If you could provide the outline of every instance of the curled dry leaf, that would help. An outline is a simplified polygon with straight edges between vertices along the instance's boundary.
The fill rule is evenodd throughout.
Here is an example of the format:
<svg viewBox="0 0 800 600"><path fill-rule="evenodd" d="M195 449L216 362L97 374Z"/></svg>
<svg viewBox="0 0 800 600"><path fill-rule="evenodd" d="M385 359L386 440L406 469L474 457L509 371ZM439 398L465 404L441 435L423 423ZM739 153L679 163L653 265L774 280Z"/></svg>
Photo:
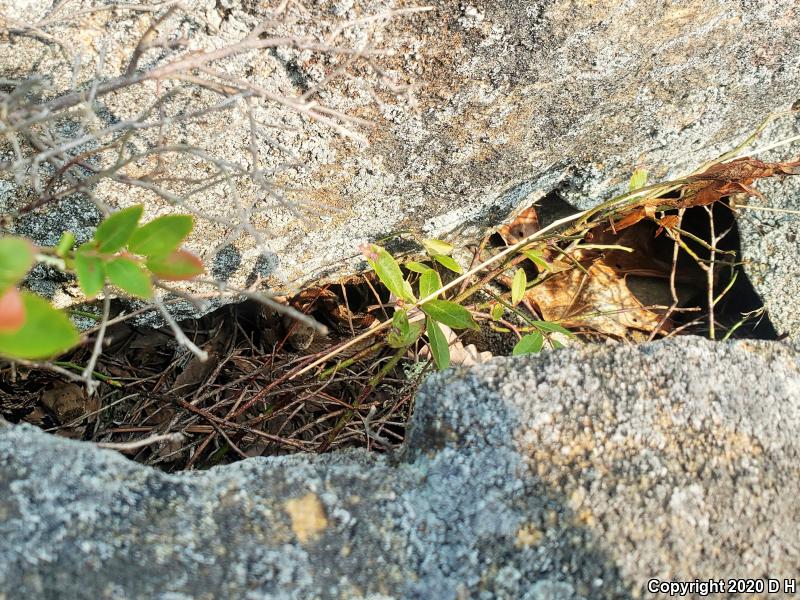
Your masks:
<svg viewBox="0 0 800 600"><path fill-rule="evenodd" d="M587 328L597 332L622 338L628 337L629 330L651 332L660 326L662 316L644 307L628 288L624 276L617 275L616 271L600 260L588 267L586 272L576 268L560 272L527 291L526 298L536 306L545 321L556 321L568 328ZM670 322L664 322L660 330L663 334L670 330Z"/></svg>
<svg viewBox="0 0 800 600"><path fill-rule="evenodd" d="M535 207L529 207L521 212L511 223L502 226L498 229L498 233L508 246L519 242L540 229L538 214Z"/></svg>
<svg viewBox="0 0 800 600"><path fill-rule="evenodd" d="M220 359L220 355L213 346L212 348L203 345L202 349L208 353L208 358L204 361L193 355L189 361L177 376L171 390L185 394L196 389L203 383L219 364Z"/></svg>
<svg viewBox="0 0 800 600"><path fill-rule="evenodd" d="M231 338L231 328L225 322L219 321L215 326L215 331L209 340L202 345L202 349L207 353L208 359L202 362L197 356L192 355L181 371L177 376L171 390L185 394L195 389L205 382L217 367L225 353L226 348Z"/></svg>
<svg viewBox="0 0 800 600"><path fill-rule="evenodd" d="M345 332L349 332L351 327L356 331L368 328L377 320L373 315L352 310L330 287L315 287L300 291L291 301L291 306L304 313L323 312L335 329ZM354 277L352 281L344 281L343 284L358 282Z"/></svg>
<svg viewBox="0 0 800 600"><path fill-rule="evenodd" d="M709 205L733 194L740 193L762 197L762 193L750 186L758 179L776 176L800 175L800 161L770 163L747 157L743 157L732 161L714 164L703 172L686 178L686 183L680 188L680 197L668 198L646 198L635 204L627 214L612 224L610 230L619 231L631 226L646 217L653 217L657 206L678 209Z"/></svg>
<svg viewBox="0 0 800 600"><path fill-rule="evenodd" d="M445 325L439 324L448 342L450 351L450 365L470 366L486 362L494 356L490 351L478 351L477 347L473 344L464 345L458 338L457 334L451 329ZM430 358L430 350L426 344L419 352L418 356L426 360Z"/></svg>
<svg viewBox="0 0 800 600"><path fill-rule="evenodd" d="M60 383L44 391L41 397L41 403L57 420L60 424L65 425L78 420L85 415L95 412L100 408L99 396L95 395L88 397L85 392L85 388L74 383Z"/></svg>
<svg viewBox="0 0 800 600"><path fill-rule="evenodd" d="M689 183L684 186L682 195L676 208L682 208L707 205L717 201L724 197L734 193L746 193L751 195L762 196L760 192L750 187L755 180L768 177L794 175L800 174L800 161L768 163L748 157L744 157L724 163L714 164L702 173L688 178Z"/></svg>
<svg viewBox="0 0 800 600"><path fill-rule="evenodd" d="M651 226L643 223L638 226L629 228L615 234L601 227L594 228L586 237L586 242L595 245L613 245L622 247L631 250L614 249L599 251L581 251L573 255L578 260L595 257L602 257L603 263L612 268L620 275L634 275L648 277L669 278L672 268L671 262L664 261L657 257L656 245Z"/></svg>

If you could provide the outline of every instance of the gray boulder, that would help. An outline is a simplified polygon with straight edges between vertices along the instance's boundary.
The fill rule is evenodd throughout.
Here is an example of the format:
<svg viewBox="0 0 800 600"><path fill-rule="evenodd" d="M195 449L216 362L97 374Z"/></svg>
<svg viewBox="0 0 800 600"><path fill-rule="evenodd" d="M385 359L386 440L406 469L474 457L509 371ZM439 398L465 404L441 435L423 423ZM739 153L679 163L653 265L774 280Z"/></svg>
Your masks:
<svg viewBox="0 0 800 600"><path fill-rule="evenodd" d="M768 310L768 315L779 334L787 334L796 340L800 335L800 312L797 307L797 300L800 296L800 221L788 219L753 219L743 227L745 234L743 238L743 255L745 270ZM800 209L800 191L795 196L787 198L793 200L790 204L796 210Z"/></svg>
<svg viewBox="0 0 800 600"><path fill-rule="evenodd" d="M205 259L216 277L242 287L261 275L276 292L295 289L321 277L334 277L363 268L357 245L403 229L462 242L480 237L504 216L555 189L580 208L590 206L623 189L634 166L648 167L655 179L678 175L719 154L752 130L766 114L796 100L796 82L800 77L800 37L794 0L688 0L678 4L649 0L632 3L589 3L578 8L572 0L474 0L447 0L435 3L434 11L397 18L371 38L376 46L396 53L379 63L396 82L415 84L410 98L388 96L376 78L343 77L325 85L319 100L331 108L378 123L374 129L354 128L371 143L366 149L341 137L333 129L266 101L254 113L265 126L260 168L279 170L270 181L284 190L288 199L307 205L299 214L268 202L269 193L238 178L235 189L219 186L192 195L190 201L174 209L144 188L100 181L91 193L111 207L144 201L149 217L172 210L193 210L210 217L200 222L190 246ZM14 29L20 22L38 25L34 35L0 37L0 72L17 79L36 73L53 78L56 90L66 91L75 71L78 84L87 87L97 71L97 54L105 52L100 79L114 78L125 69L133 46L152 19L148 11L110 10L102 0L80 0L54 15L51 0L0 0L0 9ZM338 63L316 58L312 52L284 48L213 65L215 69L247 79L274 94L298 99ZM166 23L194 49L217 48L240 39L270 13L272 4L240 0L191 2L192 17ZM248 165L250 123L244 110L206 114L202 121L168 131L177 143L198 145L209 156ZM53 244L67 227L85 239L99 216L84 197L71 197L49 211L28 214L16 223L17 230ZM308 12L274 32L320 39L332 31L330 23L378 13L397 4L390 0L308 2ZM95 122L75 122L57 135L76 135L135 116L154 99L155 87L146 85L129 93L113 93L96 98ZM64 306L81 297L70 284L42 270L33 283ZM7 175L0 183L0 212L10 212L31 201L30 190ZM174 168L176 177L207 177L214 165L201 157ZM142 130L131 143L138 152L152 146L160 131ZM185 111L202 106L203 96L184 91L171 101L187 103ZM356 27L341 42L353 48L365 42L368 33ZM280 170L288 157L266 141L295 151L299 164ZM154 166L144 160L129 168L129 177L139 177ZM263 235L259 244L243 224L242 213ZM192 87L184 81L163 81L161 89ZM147 53L145 63L164 59L155 51ZM188 287L195 292L209 292L208 286Z"/></svg>
<svg viewBox="0 0 800 600"><path fill-rule="evenodd" d="M743 267L755 289L766 306L769 317L779 334L787 334L794 339L800 339L800 312L797 308L797 300L800 296L800 175L781 180L776 179L760 182L755 185L764 195L764 199L752 198L748 200L749 209L744 207L736 218L740 233ZM799 154L796 142L794 146L773 151L759 158L772 161L797 160ZM791 127L780 127L772 136L778 139L788 139L800 134L800 119Z"/></svg>
<svg viewBox="0 0 800 600"><path fill-rule="evenodd" d="M528 358L500 359L469 369L451 370L432 377L420 392L405 450L385 457L358 451L325 455L251 459L211 471L168 475L83 443L54 438L26 425L0 428L0 598L21 598L362 598L513 599L632 598L646 595L647 582L732 577L794 579L800 566L800 441L800 354L786 345L763 342L712 343L693 337L639 346L586 346Z"/></svg>

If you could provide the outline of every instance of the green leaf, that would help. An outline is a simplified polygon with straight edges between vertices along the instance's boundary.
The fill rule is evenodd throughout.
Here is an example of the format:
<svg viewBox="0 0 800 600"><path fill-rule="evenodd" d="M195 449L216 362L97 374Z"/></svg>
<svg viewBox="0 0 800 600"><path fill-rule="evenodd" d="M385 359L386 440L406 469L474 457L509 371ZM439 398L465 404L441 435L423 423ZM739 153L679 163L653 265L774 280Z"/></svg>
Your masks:
<svg viewBox="0 0 800 600"><path fill-rule="evenodd" d="M57 256L64 258L74 245L76 240L74 235L68 231L64 231L56 247L55 251Z"/></svg>
<svg viewBox="0 0 800 600"><path fill-rule="evenodd" d="M116 258L106 263L106 270L109 281L131 295L139 298L148 299L152 297L152 285L150 277L142 267L136 262L127 258Z"/></svg>
<svg viewBox="0 0 800 600"><path fill-rule="evenodd" d="M427 319L426 328L431 354L438 370L443 370L449 367L450 361L450 355L448 343L445 335L437 323L432 319Z"/></svg>
<svg viewBox="0 0 800 600"><path fill-rule="evenodd" d="M641 169L637 168L634 171L630 179L629 186L629 190L632 191L643 187L646 185L648 178L648 171L645 169Z"/></svg>
<svg viewBox="0 0 800 600"><path fill-rule="evenodd" d="M187 251L182 250L178 250L166 256L160 257L154 257L147 260L146 264L148 269L159 278L169 280L187 280L203 273L204 269L203 263L199 258Z"/></svg>
<svg viewBox="0 0 800 600"><path fill-rule="evenodd" d="M395 311L392 321L393 328L387 336L387 342L391 348L403 348L408 346L415 342L421 333L421 327L417 324L412 324L408 322L407 314L405 310L400 309Z"/></svg>
<svg viewBox="0 0 800 600"><path fill-rule="evenodd" d="M79 343L79 335L74 325L63 313L53 308L47 300L28 292L21 292L25 313L25 321L22 327L11 333L0 333L0 354L13 358L33 360L47 358L63 353Z"/></svg>
<svg viewBox="0 0 800 600"><path fill-rule="evenodd" d="M407 333L409 329L410 324L407 317L407 311L403 309L396 309L393 315L392 320L392 326L396 329L401 333Z"/></svg>
<svg viewBox="0 0 800 600"><path fill-rule="evenodd" d="M399 298L412 303L416 301L410 285L404 278L399 265L395 259L383 248L374 244L368 244L363 250L365 256L369 264L376 272L379 278L389 291Z"/></svg>
<svg viewBox="0 0 800 600"><path fill-rule="evenodd" d="M516 306L523 299L527 284L527 277L523 268L518 268L513 278L511 290L512 305Z"/></svg>
<svg viewBox="0 0 800 600"><path fill-rule="evenodd" d="M442 287L442 283L438 274L434 269L429 269L420 277L419 286L419 293L421 298L425 298Z"/></svg>
<svg viewBox="0 0 800 600"><path fill-rule="evenodd" d="M553 350L561 349L565 347L563 344L557 340L550 338L549 341Z"/></svg>
<svg viewBox="0 0 800 600"><path fill-rule="evenodd" d="M438 255L448 255L453 251L454 247L450 244L441 240L435 239L426 239L422 240L422 244L429 255L433 256Z"/></svg>
<svg viewBox="0 0 800 600"><path fill-rule="evenodd" d="M404 268L405 267L410 271L422 274L423 273L431 269L431 267L422 263L414 261L410 261L403 264Z"/></svg>
<svg viewBox="0 0 800 600"><path fill-rule="evenodd" d="M100 224L95 232L94 239L97 248L100 252L107 253L112 253L117 251L124 247L133 233L142 214L143 210L142 205L137 205L116 212L111 215Z"/></svg>
<svg viewBox="0 0 800 600"><path fill-rule="evenodd" d="M421 309L432 319L442 323L454 329L479 329L478 324L474 321L472 316L467 309L453 302L442 300L431 300L421 305Z"/></svg>
<svg viewBox="0 0 800 600"><path fill-rule="evenodd" d="M538 329L546 332L561 333L570 337L575 337L573 333L559 324L545 321L532 321L531 323Z"/></svg>
<svg viewBox="0 0 800 600"><path fill-rule="evenodd" d="M512 355L520 355L540 352L544 343L544 338L542 334L537 332L538 333L529 334L522 337L513 348Z"/></svg>
<svg viewBox="0 0 800 600"><path fill-rule="evenodd" d="M545 270L552 271L552 269L548 262L545 260L542 253L538 251L534 250L523 250L522 253L524 255L533 262L536 267L541 271Z"/></svg>
<svg viewBox="0 0 800 600"><path fill-rule="evenodd" d="M14 285L19 281L23 279L33 264L34 260L34 246L27 240L20 237L5 236L0 239L0 292Z"/></svg>
<svg viewBox="0 0 800 600"><path fill-rule="evenodd" d="M406 334L402 335L392 330L387 336L387 344L392 348L398 349L401 348L405 348L413 344L419 337L421 333L421 327L417 324L411 324L409 330Z"/></svg>
<svg viewBox="0 0 800 600"><path fill-rule="evenodd" d="M128 249L134 253L152 258L165 256L177 249L193 228L193 218L189 215L165 215L143 225L134 231L128 243Z"/></svg>
<svg viewBox="0 0 800 600"><path fill-rule="evenodd" d="M449 270L454 272L458 274L462 274L462 269L460 265L451 257L446 255L441 254L437 254L432 256L436 261Z"/></svg>
<svg viewBox="0 0 800 600"><path fill-rule="evenodd" d="M75 256L75 269L79 285L84 294L89 298L96 296L103 288L105 281L106 275L104 262L101 257L97 256L90 243L86 243L79 247Z"/></svg>
<svg viewBox="0 0 800 600"><path fill-rule="evenodd" d="M505 307L499 302L492 306L491 313L491 318L495 321L497 321L503 317L505 311Z"/></svg>

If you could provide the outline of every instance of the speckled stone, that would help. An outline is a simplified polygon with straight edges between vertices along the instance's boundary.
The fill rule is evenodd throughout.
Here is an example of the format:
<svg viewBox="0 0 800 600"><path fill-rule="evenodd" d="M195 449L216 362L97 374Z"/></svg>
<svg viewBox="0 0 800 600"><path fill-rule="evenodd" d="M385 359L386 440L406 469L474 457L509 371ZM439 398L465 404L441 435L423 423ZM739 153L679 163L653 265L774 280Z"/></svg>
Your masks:
<svg viewBox="0 0 800 600"><path fill-rule="evenodd" d="M737 217L741 241L743 267L755 289L765 305L769 317L779 334L786 334L795 340L800 340L800 311L797 307L797 300L800 296L800 175L781 179L777 178L756 182L755 186L763 193L764 198L752 198L748 200L748 208L741 209ZM798 147L796 142L794 146L784 147L757 157L769 161L798 160ZM771 136L778 139L788 139L800 135L800 114L794 124L786 123L781 127L776 127Z"/></svg>
<svg viewBox="0 0 800 600"><path fill-rule="evenodd" d="M790 346L772 342L713 343L695 338L682 338L640 346L584 346L527 358L509 358L433 376L420 392L406 449L390 458L354 451L325 455L251 459L205 472L166 475L90 445L51 437L27 426L0 427L0 598L21 598L223 598L518 599L643 598L648 579L685 580L729 577L796 578L800 564L800 355Z"/></svg>
<svg viewBox="0 0 800 600"><path fill-rule="evenodd" d="M275 140L295 152L301 163L276 175L275 183L288 187L290 200L307 203L304 220L281 207L260 206L253 224L269 233L261 249L248 234L228 241L229 228L201 219L189 244L224 281L241 287L263 272L275 291L295 289L321 277L335 277L364 268L357 245L398 231L411 230L461 243L474 240L515 210L556 189L575 206L588 207L625 188L633 167L646 167L654 180L684 174L742 139L772 110L786 107L796 99L800 68L800 5L794 0L685 0L680 2L608 0L584 3L567 0L441 0L433 11L399 18L374 40L377 46L395 53L380 63L401 82L414 83L410 102L381 93L378 106L368 90L376 81L341 78L328 87L320 99L334 108L374 121L378 126L360 131L371 143L366 149L341 138L332 129L265 102L255 115L265 123L277 125ZM86 82L95 72L99 49L106 49L103 75L110 78L126 67L131 48L150 23L150 13L138 11L81 12L106 0L75 0L62 12L63 24L47 31L82 56L78 82ZM184 19L180 29L194 48L219 47L240 38L266 16L275 4L250 0L192 0L193 19ZM271 92L296 97L321 80L323 60L284 47L255 61L248 55L214 66L229 73L246 76ZM75 64L42 38L10 36L0 39L0 71L9 77L25 77L32 67L63 85L70 80ZM180 140L232 161L247 162L249 122L243 111L207 115L203 123L184 126ZM319 38L329 33L331 20L357 18L398 6L419 6L423 2L386 0L321 0L304 4L308 18L299 16L292 32ZM62 229L72 227L80 240L90 236L96 215L74 197L51 214L38 213L18 226L44 243L55 243ZM148 218L172 209L142 190L102 183L92 193L113 207L144 201ZM102 99L100 118L119 119L135 116L153 97L153 87L134 93L116 93ZM224 221L237 213L228 189L214 189L192 197L192 208ZM0 15L35 23L53 9L53 0L0 0ZM64 305L73 303L76 290L50 273L37 273L38 289ZM10 178L0 177L0 211L29 200ZM245 204L265 193L241 181L236 190ZM266 168L277 168L288 157L270 150L265 141ZM346 44L363 41L356 29L345 33Z"/></svg>

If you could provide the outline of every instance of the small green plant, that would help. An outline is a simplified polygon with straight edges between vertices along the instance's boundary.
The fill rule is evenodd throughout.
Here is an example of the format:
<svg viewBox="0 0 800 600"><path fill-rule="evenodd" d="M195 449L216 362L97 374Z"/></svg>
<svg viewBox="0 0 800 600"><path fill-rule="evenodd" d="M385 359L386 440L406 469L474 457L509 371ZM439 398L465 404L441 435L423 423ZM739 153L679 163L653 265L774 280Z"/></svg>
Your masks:
<svg viewBox="0 0 800 600"><path fill-rule="evenodd" d="M502 321L504 310L503 302L494 303L488 316L476 308L468 308L460 302L445 298L441 276L432 264L437 264L456 274L463 274L463 269L451 255L453 247L444 241L427 239L420 242L429 257L423 261L409 261L403 265L410 275L406 277L400 264L386 249L375 244L362 246L362 252L380 280L393 296L395 301L394 313L386 341L391 348L402 349L415 344L424 330L434 363L440 371L450 366L449 342L441 326L444 325L454 330L479 330L476 316L492 321ZM560 325L539 320L525 319L527 323L525 327L515 329L521 336L513 351L515 355L539 352L547 341L553 349L562 346L551 334L557 333L572 338L572 333ZM509 308L513 309L522 299L529 283L523 268L518 268L513 279ZM541 253L527 248L522 255L544 270L549 268ZM416 281L412 282L410 274L417 274ZM417 287L419 299L414 294L414 283ZM511 329L497 328L510 333Z"/></svg>
<svg viewBox="0 0 800 600"><path fill-rule="evenodd" d="M470 311L457 303L436 297L442 285L438 271L421 262L414 262L407 266L410 271L419 273L418 290L422 302L420 306L431 354L438 369L446 369L450 363L449 343L439 324L443 324L455 330L479 328ZM417 301L410 281L404 277L403 272L399 264L387 250L375 244L369 244L362 248L363 253L383 284L396 298L395 312L392 321L392 327L387 336L387 342L391 347L399 349L413 345L421 334L422 326L409 321L406 304L415 305ZM461 266L449 255L453 247L439 240L425 240L424 246L432 260L457 273L461 273Z"/></svg>
<svg viewBox="0 0 800 600"><path fill-rule="evenodd" d="M179 247L193 229L193 217L186 215L164 215L140 226L143 207L136 205L112 214L99 225L93 238L74 249L75 236L65 231L56 247L38 247L25 238L10 236L0 238L0 355L13 359L45 359L61 354L78 344L80 337L76 327L62 311L56 309L46 300L30 292L21 290L17 287L36 262L46 263L76 276L80 287L88 299L94 298L108 286L112 286L128 296L141 299L152 299L154 280L189 280L205 271L199 258Z"/></svg>

